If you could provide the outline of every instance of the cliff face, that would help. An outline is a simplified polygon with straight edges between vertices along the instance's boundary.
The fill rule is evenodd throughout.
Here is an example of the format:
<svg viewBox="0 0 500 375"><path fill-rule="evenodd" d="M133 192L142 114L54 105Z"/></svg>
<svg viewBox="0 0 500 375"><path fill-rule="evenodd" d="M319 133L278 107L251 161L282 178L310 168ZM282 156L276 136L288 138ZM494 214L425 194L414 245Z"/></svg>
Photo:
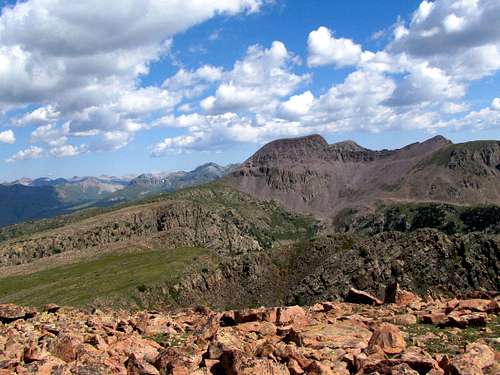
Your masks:
<svg viewBox="0 0 500 375"><path fill-rule="evenodd" d="M385 287L395 280L403 287L424 296L430 290L436 295L453 295L475 290L494 290L498 288L497 276L500 265L500 238L476 233L462 236L450 236L435 230L427 229L405 234L395 232L379 234L368 239L361 239L345 235L317 238L313 240L268 252L249 254L224 260L208 272L191 275L176 286L178 302L182 305L191 305L203 301L217 307L280 304L311 304L323 300L343 298L350 288L366 290L383 299Z"/></svg>
<svg viewBox="0 0 500 375"><path fill-rule="evenodd" d="M103 214L56 229L38 233L25 238L14 238L0 244L0 266L20 264L68 251L81 251L94 248L105 249L114 246L140 245L166 248L180 246L191 246L208 248L218 253L231 254L238 254L271 246L274 241L282 237L306 236L312 221L297 219L278 206L258 202L232 189L223 187L215 189L208 187L184 191L170 198L160 199L156 202L129 207Z"/></svg>
<svg viewBox="0 0 500 375"><path fill-rule="evenodd" d="M265 200L276 199L289 209L304 213L310 213L321 218L334 216L346 208L369 210L380 202L401 201L436 201L473 204L486 203L500 203L500 189L499 142L473 142L455 145L443 137L438 136L421 143L412 144L400 149L376 151L366 149L351 141L329 145L319 134L308 137L280 140L267 144L245 162L225 180L229 183L244 192Z"/></svg>

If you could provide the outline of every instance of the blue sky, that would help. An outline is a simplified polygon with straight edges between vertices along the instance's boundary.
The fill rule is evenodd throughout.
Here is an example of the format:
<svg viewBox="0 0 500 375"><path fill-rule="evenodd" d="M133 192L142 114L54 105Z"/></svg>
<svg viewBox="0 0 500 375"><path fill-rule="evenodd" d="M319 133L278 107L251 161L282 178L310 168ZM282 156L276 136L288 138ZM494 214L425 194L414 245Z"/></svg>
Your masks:
<svg viewBox="0 0 500 375"><path fill-rule="evenodd" d="M210 160L223 164L243 161L264 143L276 138L320 133L330 142L351 139L368 148L395 148L441 133L455 142L477 139L500 139L500 24L500 4L494 0L431 1L348 1L234 0L204 1L140 0L109 1L103 10L101 1L28 0L20 3L1 1L0 27L0 181L22 177L124 174L189 169Z"/></svg>

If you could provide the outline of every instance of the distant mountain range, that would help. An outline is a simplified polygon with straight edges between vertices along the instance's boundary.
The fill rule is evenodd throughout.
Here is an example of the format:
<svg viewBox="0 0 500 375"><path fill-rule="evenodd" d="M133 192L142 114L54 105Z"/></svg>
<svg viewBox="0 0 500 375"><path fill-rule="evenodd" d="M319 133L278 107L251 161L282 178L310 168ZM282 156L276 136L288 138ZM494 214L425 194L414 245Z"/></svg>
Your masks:
<svg viewBox="0 0 500 375"><path fill-rule="evenodd" d="M264 201L276 200L286 208L297 213L310 214L320 219L337 220L341 215L343 223L346 216L362 216L377 211L383 206L431 202L464 205L500 204L500 140L478 141L455 144L441 136L393 150L369 150L351 141L329 144L320 134L305 137L279 140L268 143L242 164L223 166L213 163L204 164L189 172L149 173L133 177L119 177L107 176L64 179L58 178L22 179L0 185L0 226L31 220L50 217L84 208L109 206L116 203L132 201L152 195L202 184L223 178L224 183Z"/></svg>
<svg viewBox="0 0 500 375"><path fill-rule="evenodd" d="M206 163L189 172L181 171L166 173L151 173L134 176L117 177L113 176L58 178L53 179L44 177L35 179L24 178L14 181L0 184L0 204L2 208L0 215L0 227L28 220L33 220L50 217L84 208L96 206L107 206L115 203L135 200L153 194L175 191L180 188L188 187L210 182L222 177L234 169L236 165L222 166L215 163Z"/></svg>

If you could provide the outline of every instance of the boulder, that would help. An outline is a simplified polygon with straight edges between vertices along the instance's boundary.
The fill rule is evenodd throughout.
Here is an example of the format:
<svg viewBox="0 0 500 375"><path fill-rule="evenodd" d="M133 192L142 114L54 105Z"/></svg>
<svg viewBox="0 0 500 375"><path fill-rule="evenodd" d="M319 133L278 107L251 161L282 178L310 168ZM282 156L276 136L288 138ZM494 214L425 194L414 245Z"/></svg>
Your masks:
<svg viewBox="0 0 500 375"><path fill-rule="evenodd" d="M257 333L263 336L275 335L277 331L276 327L273 323L267 322L248 322L237 325L234 329L243 332L252 332Z"/></svg>
<svg viewBox="0 0 500 375"><path fill-rule="evenodd" d="M154 363L157 359L161 346L155 342L151 340L146 339L136 335L126 337L116 342L109 346L108 351L110 355L116 354L122 357L129 358L133 354L138 358L143 359L150 363Z"/></svg>
<svg viewBox="0 0 500 375"><path fill-rule="evenodd" d="M475 342L477 343L468 344L464 354L457 356L450 361L449 370L454 374L471 374L470 369L475 368L479 369L482 375L482 369L492 366L495 362L495 352L487 345Z"/></svg>
<svg viewBox="0 0 500 375"><path fill-rule="evenodd" d="M133 353L129 358L125 364L127 371L127 375L159 375L160 373L155 367L144 360L145 359L137 358Z"/></svg>
<svg viewBox="0 0 500 375"><path fill-rule="evenodd" d="M337 348L359 348L361 349L366 347L370 338L371 334L369 330L349 321L337 322L332 324L322 323L308 326L298 330L292 330L284 340L290 342L294 342L296 345L309 347L317 349L326 348L336 349Z"/></svg>
<svg viewBox="0 0 500 375"><path fill-rule="evenodd" d="M73 335L65 334L58 337L53 341L49 347L49 350L53 355L66 362L71 362L75 360L77 355L77 347L81 340L77 337Z"/></svg>
<svg viewBox="0 0 500 375"><path fill-rule="evenodd" d="M277 324L285 325L289 324L298 325L304 325L308 324L308 319L305 311L301 307L297 306L292 306L288 307L282 307L278 309L277 314L277 318L276 320Z"/></svg>
<svg viewBox="0 0 500 375"><path fill-rule="evenodd" d="M398 325L407 326L417 324L417 317L413 314L401 314L399 315L395 315L394 317L386 319L387 322L392 323Z"/></svg>
<svg viewBox="0 0 500 375"><path fill-rule="evenodd" d="M499 305L497 301L484 299L470 299L466 300L460 300L458 306L461 309L466 310L470 310L478 312L494 313L499 312Z"/></svg>
<svg viewBox="0 0 500 375"><path fill-rule="evenodd" d="M304 371L300 366L297 361L292 358L288 360L287 366L288 370L291 375L299 375L304 374Z"/></svg>
<svg viewBox="0 0 500 375"><path fill-rule="evenodd" d="M382 323L374 332L368 343L368 348L372 348L376 345L380 347L386 354L397 354L403 352L406 346L405 340L400 330L394 325L387 323Z"/></svg>
<svg viewBox="0 0 500 375"><path fill-rule="evenodd" d="M60 310L60 306L56 304L50 303L49 304L45 304L43 307L43 311L49 313L55 313Z"/></svg>
<svg viewBox="0 0 500 375"><path fill-rule="evenodd" d="M406 363L401 363L390 368L391 372L389 372L393 375L417 375L421 374Z"/></svg>
<svg viewBox="0 0 500 375"><path fill-rule="evenodd" d="M311 365L307 368L307 374L314 375L335 375L337 374L332 371L331 367L324 364L318 361L313 361Z"/></svg>
<svg viewBox="0 0 500 375"><path fill-rule="evenodd" d="M431 370L440 371L438 364L429 353L428 353L421 348L414 346L410 346L402 353L401 357L401 361L409 365L412 369L416 370L420 373L428 374Z"/></svg>
<svg viewBox="0 0 500 375"><path fill-rule="evenodd" d="M290 374L286 366L269 359L257 358L251 356L239 350L226 350L221 357L221 363L227 375L252 375L256 374L263 375L288 375Z"/></svg>
<svg viewBox="0 0 500 375"><path fill-rule="evenodd" d="M447 315L443 312L433 312L428 314L422 315L422 319L423 323L428 324L432 324L437 325L447 321Z"/></svg>
<svg viewBox="0 0 500 375"><path fill-rule="evenodd" d="M187 375L191 374L195 367L194 358L181 348L175 347L171 347L161 351L155 363L156 368L159 369L161 374L168 374Z"/></svg>
<svg viewBox="0 0 500 375"><path fill-rule="evenodd" d="M388 285L385 290L384 303L394 303L400 306L406 306L421 301L419 297L415 294L408 291L402 290L397 282L393 282Z"/></svg>
<svg viewBox="0 0 500 375"><path fill-rule="evenodd" d="M277 318L277 308L270 308L260 307L262 308L249 309L234 311L234 323L242 323L254 321L261 321L276 322Z"/></svg>
<svg viewBox="0 0 500 375"><path fill-rule="evenodd" d="M446 327L455 327L459 328L476 327L482 327L486 326L487 318L487 314L482 312L474 313L464 313L455 311L450 313L444 321L439 324L439 326Z"/></svg>
<svg viewBox="0 0 500 375"><path fill-rule="evenodd" d="M298 348L297 346L280 342L275 347L274 353L273 353L276 358L280 359L284 362L288 361L288 362L292 361L298 365L302 369L309 367L311 363L311 360L307 358L301 350L303 348Z"/></svg>
<svg viewBox="0 0 500 375"><path fill-rule="evenodd" d="M5 323L9 323L19 319L27 319L33 317L36 313L36 309L32 308L23 307L12 304L0 304L0 322Z"/></svg>
<svg viewBox="0 0 500 375"><path fill-rule="evenodd" d="M382 301L376 297L366 292L352 288L348 291L346 298L347 303L348 302L360 304L377 305L382 305L384 301Z"/></svg>

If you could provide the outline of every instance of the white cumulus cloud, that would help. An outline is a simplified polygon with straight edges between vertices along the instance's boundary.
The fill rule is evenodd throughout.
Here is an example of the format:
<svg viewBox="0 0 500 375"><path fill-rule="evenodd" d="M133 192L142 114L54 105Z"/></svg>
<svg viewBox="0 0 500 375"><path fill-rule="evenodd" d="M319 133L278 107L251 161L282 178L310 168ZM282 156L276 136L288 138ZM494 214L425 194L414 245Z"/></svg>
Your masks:
<svg viewBox="0 0 500 375"><path fill-rule="evenodd" d="M16 141L14 133L12 130L7 130L5 131L0 132L0 143L3 143L12 144Z"/></svg>
<svg viewBox="0 0 500 375"><path fill-rule="evenodd" d="M43 156L44 150L41 148L37 146L30 146L29 148L21 150L16 153L7 159L6 161L10 163L23 160L36 159L37 159Z"/></svg>
<svg viewBox="0 0 500 375"><path fill-rule="evenodd" d="M330 64L334 64L339 67L352 65L356 65L360 60L362 52L361 46L355 43L351 39L341 38L335 38L327 27L322 26L311 32L308 37L308 65L313 67Z"/></svg>

